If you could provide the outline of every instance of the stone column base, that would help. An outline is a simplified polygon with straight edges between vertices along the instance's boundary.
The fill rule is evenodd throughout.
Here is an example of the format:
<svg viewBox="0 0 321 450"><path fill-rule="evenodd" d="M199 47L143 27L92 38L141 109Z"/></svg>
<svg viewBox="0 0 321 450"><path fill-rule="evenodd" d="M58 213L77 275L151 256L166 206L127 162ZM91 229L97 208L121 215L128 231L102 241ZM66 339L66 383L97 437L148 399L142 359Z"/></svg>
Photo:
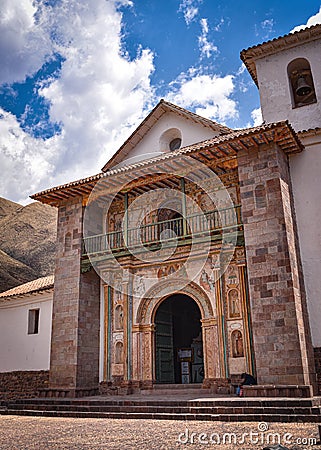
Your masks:
<svg viewBox="0 0 321 450"><path fill-rule="evenodd" d="M54 398L78 398L97 395L99 394L99 389L96 385L95 387L75 388L66 387L52 388L48 388L39 390L39 397Z"/></svg>
<svg viewBox="0 0 321 450"><path fill-rule="evenodd" d="M111 381L102 381L99 386L99 395L127 395L139 393L143 389L142 382L138 381L115 380Z"/></svg>
<svg viewBox="0 0 321 450"><path fill-rule="evenodd" d="M204 389L210 389L212 393L225 394L229 394L230 392L230 383L228 379L224 378L206 378L203 380L202 387Z"/></svg>

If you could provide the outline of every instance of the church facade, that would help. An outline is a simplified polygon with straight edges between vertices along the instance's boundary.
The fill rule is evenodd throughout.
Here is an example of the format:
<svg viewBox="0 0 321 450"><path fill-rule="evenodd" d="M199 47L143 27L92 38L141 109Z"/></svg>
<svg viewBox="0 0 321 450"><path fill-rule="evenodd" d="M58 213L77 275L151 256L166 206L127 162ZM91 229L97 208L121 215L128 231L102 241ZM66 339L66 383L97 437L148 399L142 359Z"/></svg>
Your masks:
<svg viewBox="0 0 321 450"><path fill-rule="evenodd" d="M233 377L247 371L256 376L260 385L303 385L317 391L316 364L321 346L320 269L321 239L319 227L321 213L317 206L320 198L321 134L321 61L321 26L315 26L242 51L241 57L259 89L264 122L261 126L240 130L232 130L163 100L151 112L98 174L35 194L31 198L58 207L58 246L53 303L49 388L52 393L63 389L69 395L85 395L90 392L120 389L128 393L143 390L153 390L156 385L197 383L214 390L227 386Z"/></svg>

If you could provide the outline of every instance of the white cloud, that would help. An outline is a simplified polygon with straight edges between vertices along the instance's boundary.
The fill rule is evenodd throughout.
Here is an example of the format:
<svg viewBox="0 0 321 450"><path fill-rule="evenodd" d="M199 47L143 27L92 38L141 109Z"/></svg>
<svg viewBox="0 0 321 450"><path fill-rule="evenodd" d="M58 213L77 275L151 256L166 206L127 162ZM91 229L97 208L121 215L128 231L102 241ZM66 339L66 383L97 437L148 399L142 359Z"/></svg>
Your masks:
<svg viewBox="0 0 321 450"><path fill-rule="evenodd" d="M263 123L262 112L260 106L259 108L252 110L251 115L252 121L253 119L253 125L251 126L258 126L262 124Z"/></svg>
<svg viewBox="0 0 321 450"><path fill-rule="evenodd" d="M168 101L176 103L186 108L192 108L199 114L205 117L223 122L228 119L237 118L238 114L237 105L235 101L230 97L234 90L234 78L231 74L223 77L215 75L206 75L198 73L194 70L190 70L188 74L183 74L173 83L174 91L167 96Z"/></svg>
<svg viewBox="0 0 321 450"><path fill-rule="evenodd" d="M115 5L120 1L61 0L56 6L47 10L47 19L43 32L51 33L51 46L64 58L58 78L47 80L38 88L38 92L50 105L49 113L52 121L60 123L62 132L53 138L46 140L33 138L23 131L14 116L6 114L0 117L1 135L0 139L2 176L1 185L1 194L17 201L39 190L98 172L145 114L145 107L150 108L149 99L153 98L153 90L150 84L150 76L154 69L153 62L153 54L148 50L141 49L135 59L131 60L124 52L122 46L122 17ZM22 46L21 55L22 60L33 51L37 51L37 45L29 51ZM22 66L18 74L22 80L29 71L29 67ZM30 19L29 30L32 34L39 25ZM39 54L39 60L34 66L41 65L45 60L45 54ZM121 3L131 5L127 0ZM49 31L46 27L50 23Z"/></svg>
<svg viewBox="0 0 321 450"><path fill-rule="evenodd" d="M60 76L47 87L41 88L40 93L51 103L50 116L52 120L61 123L65 132L64 146L68 151L68 158L75 158L81 150L83 160L89 160L94 147L97 155L103 154L106 161L116 149L110 136L115 137L117 127L121 124L128 127L137 122L152 92L149 78L153 70L153 54L147 50L141 50L135 60L131 61L121 53L121 16L110 1L96 0L94 8L77 2L64 1L64 8L59 8L56 14L59 36L64 45L59 52L66 58L62 65ZM70 21L71 14L76 20Z"/></svg>
<svg viewBox="0 0 321 450"><path fill-rule="evenodd" d="M184 0L180 3L179 10L181 12L183 12L184 18L187 25L188 25L195 20L198 14L199 10L198 9L198 5L203 1L201 0Z"/></svg>
<svg viewBox="0 0 321 450"><path fill-rule="evenodd" d="M255 35L260 37L261 40L265 40L270 38L272 33L274 32L274 19L272 18L270 19L266 19L262 21L259 25L255 24Z"/></svg>
<svg viewBox="0 0 321 450"><path fill-rule="evenodd" d="M221 18L219 23L215 26L214 27L213 29L215 30L213 31L220 32L222 28L225 23L225 22L224 18Z"/></svg>
<svg viewBox="0 0 321 450"><path fill-rule="evenodd" d="M310 27L314 25L321 24L321 5L319 11L319 12L312 16L307 20L306 24L304 24L297 26L291 30L291 33L298 31L307 27Z"/></svg>
<svg viewBox="0 0 321 450"><path fill-rule="evenodd" d="M202 34L198 37L199 48L201 53L201 58L205 57L210 58L212 54L213 53L217 53L218 49L213 43L209 42L207 36L209 31L207 19L203 18L200 21L201 26L202 30Z"/></svg>
<svg viewBox="0 0 321 450"><path fill-rule="evenodd" d="M50 106L49 112L51 120L61 125L61 133L49 139L34 138L24 131L14 115L2 111L0 118L0 161L2 172L0 184L1 194L13 200L25 202L29 195L35 192L98 172L143 118L151 106L150 102L155 96L149 80L153 71L153 54L147 49L141 49L133 60L128 57L122 45L122 16L116 5L119 1L91 0L60 0L56 6L35 10L36 6L29 9L27 32L22 33L26 43L28 35L38 36L40 40L28 41L28 45L21 44L20 53L21 65L15 64L14 56L11 62L11 82L24 78L43 65L51 50L59 53L63 59L60 72L35 88ZM238 117L237 103L231 98L235 89L234 76L205 75L200 67L181 74L170 86L172 93L167 96L168 100L195 111L199 114L221 122ZM46 43L44 52L39 51L36 59L27 64L27 57L38 51L41 40ZM201 22L203 32L206 38L208 31L208 23L204 18ZM204 46L205 55L215 50ZM38 5L24 0L23 4ZM122 4L131 5L129 1L124 0ZM11 23L10 14L7 20Z"/></svg>
<svg viewBox="0 0 321 450"><path fill-rule="evenodd" d="M5 197L12 198L19 202L25 203L29 193L33 192L40 186L48 186L52 180L50 175L54 172L54 168L58 152L59 154L58 138L54 137L48 140L38 139L32 137L22 130L15 116L7 112L0 108L0 164L1 170L0 187L1 195Z"/></svg>
<svg viewBox="0 0 321 450"><path fill-rule="evenodd" d="M262 29L263 29L270 33L271 32L273 31L274 21L274 19L267 19L261 22L261 24Z"/></svg>
<svg viewBox="0 0 321 450"><path fill-rule="evenodd" d="M0 84L5 83L11 83L17 81L23 81L27 75L31 75L43 65L44 60L50 56L52 52L52 45L47 31L48 25L48 17L46 13L46 9L36 5L33 0L1 0L0 17L0 80Z"/></svg>
<svg viewBox="0 0 321 450"><path fill-rule="evenodd" d="M246 67L244 63L242 63L238 70L236 74L237 76L242 75L245 71L246 73Z"/></svg>

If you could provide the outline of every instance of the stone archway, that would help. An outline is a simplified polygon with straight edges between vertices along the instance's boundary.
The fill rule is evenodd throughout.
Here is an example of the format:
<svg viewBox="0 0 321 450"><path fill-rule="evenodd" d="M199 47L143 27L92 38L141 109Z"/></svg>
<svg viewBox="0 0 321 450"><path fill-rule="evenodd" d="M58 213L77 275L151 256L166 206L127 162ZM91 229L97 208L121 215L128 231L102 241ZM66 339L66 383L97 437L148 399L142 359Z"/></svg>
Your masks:
<svg viewBox="0 0 321 450"><path fill-rule="evenodd" d="M211 385L216 379L220 377L219 343L218 338L217 321L214 315L212 304L209 298L202 288L193 282L188 282L182 288L182 279L174 279L161 281L147 291L140 303L136 316L136 324L133 328L133 339L135 351L134 360L136 361L134 378L141 382L144 387L151 387L155 381L155 318L156 312L160 304L167 298L173 295L185 295L193 299L199 308L201 316L202 333L202 337L204 356L204 379L203 384L207 386Z"/></svg>
<svg viewBox="0 0 321 450"><path fill-rule="evenodd" d="M147 291L141 301L136 316L136 323L141 325L154 323L154 317L159 303L171 295L179 293L184 294L193 298L200 308L202 320L213 318L213 307L207 295L200 286L193 282L186 282L186 286L182 287L182 280L173 278L171 280L161 281Z"/></svg>

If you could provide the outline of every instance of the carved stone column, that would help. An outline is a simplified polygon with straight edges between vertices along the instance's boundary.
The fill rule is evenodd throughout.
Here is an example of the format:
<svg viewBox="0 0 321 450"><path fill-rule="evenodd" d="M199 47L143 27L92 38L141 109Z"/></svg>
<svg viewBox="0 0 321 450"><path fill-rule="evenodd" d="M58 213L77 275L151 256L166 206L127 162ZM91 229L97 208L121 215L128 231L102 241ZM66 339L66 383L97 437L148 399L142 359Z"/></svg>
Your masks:
<svg viewBox="0 0 321 450"><path fill-rule="evenodd" d="M134 360L136 359L136 363L133 366L133 373L135 372L138 378L141 383L141 387L144 389L152 388L153 383L155 379L154 372L154 363L153 359L154 349L154 336L155 328L154 324L145 324L143 325L138 325L133 327L135 337L133 337L133 343L136 342L135 347L137 344Z"/></svg>
<svg viewBox="0 0 321 450"><path fill-rule="evenodd" d="M212 386L217 378L220 378L220 364L219 349L217 327L217 320L213 318L209 318L207 319L202 319L202 337L203 341L204 363L204 386L208 387Z"/></svg>

